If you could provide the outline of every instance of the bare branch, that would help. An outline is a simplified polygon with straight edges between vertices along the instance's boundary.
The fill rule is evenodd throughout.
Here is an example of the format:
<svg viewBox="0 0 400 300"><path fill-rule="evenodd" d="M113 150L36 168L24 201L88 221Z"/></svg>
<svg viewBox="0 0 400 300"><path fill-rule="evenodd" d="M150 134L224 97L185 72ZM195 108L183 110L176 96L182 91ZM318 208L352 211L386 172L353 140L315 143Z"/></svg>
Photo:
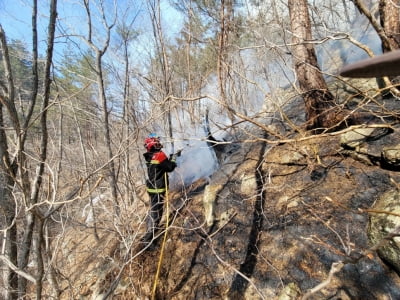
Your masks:
<svg viewBox="0 0 400 300"><path fill-rule="evenodd" d="M326 280L325 280L309 291L302 297L302 300L306 300L310 298L310 296L311 296L324 288L330 284L332 280L334 275L339 272L343 268L345 264L342 262L334 262L336 263L332 263L330 271Z"/></svg>
<svg viewBox="0 0 400 300"><path fill-rule="evenodd" d="M31 275L21 270L10 261L6 256L1 254L0 257L1 260L12 270L19 275L30 281L35 284L37 283L37 280Z"/></svg>

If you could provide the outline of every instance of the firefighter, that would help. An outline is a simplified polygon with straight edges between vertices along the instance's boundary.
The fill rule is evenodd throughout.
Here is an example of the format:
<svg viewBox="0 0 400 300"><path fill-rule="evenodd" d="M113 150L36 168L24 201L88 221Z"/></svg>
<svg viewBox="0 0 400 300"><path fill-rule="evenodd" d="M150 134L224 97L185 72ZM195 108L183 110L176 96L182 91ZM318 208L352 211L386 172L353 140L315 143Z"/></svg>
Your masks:
<svg viewBox="0 0 400 300"><path fill-rule="evenodd" d="M169 158L167 156L162 150L163 146L160 141L159 137L155 134L150 134L145 140L144 145L147 151L143 154L147 165L148 178L146 184L148 193L150 197L150 211L146 221L147 230L143 240L145 242L150 242L154 237L154 233L158 228L163 212L163 208L165 196L168 186L168 173L173 171L176 167L176 157L180 156L180 152L175 154L171 154Z"/></svg>

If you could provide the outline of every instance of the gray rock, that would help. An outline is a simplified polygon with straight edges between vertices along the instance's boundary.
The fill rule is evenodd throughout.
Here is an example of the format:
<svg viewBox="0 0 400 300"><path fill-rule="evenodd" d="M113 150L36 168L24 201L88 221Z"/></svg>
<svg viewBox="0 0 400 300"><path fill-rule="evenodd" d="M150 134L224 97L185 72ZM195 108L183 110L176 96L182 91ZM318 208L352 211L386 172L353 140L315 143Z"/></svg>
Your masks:
<svg viewBox="0 0 400 300"><path fill-rule="evenodd" d="M394 145L396 146L389 147L385 147L382 152L382 159L388 164L396 167L400 166L400 145Z"/></svg>
<svg viewBox="0 0 400 300"><path fill-rule="evenodd" d="M351 131L349 131L341 135L340 144L345 148L355 149L361 145L363 143L371 136L375 129L376 128L371 128L365 127L367 128L358 128Z"/></svg>
<svg viewBox="0 0 400 300"><path fill-rule="evenodd" d="M278 300L293 300L298 299L299 295L301 294L300 289L297 284L292 282L285 286L278 298Z"/></svg>
<svg viewBox="0 0 400 300"><path fill-rule="evenodd" d="M381 242L391 234L398 231L400 227L400 192L397 190L390 190L382 195L376 202L373 208L376 211L381 213L372 214L369 225L368 236L372 246L374 246ZM394 267L396 271L400 273L400 237L395 237L382 244L377 251L380 257Z"/></svg>

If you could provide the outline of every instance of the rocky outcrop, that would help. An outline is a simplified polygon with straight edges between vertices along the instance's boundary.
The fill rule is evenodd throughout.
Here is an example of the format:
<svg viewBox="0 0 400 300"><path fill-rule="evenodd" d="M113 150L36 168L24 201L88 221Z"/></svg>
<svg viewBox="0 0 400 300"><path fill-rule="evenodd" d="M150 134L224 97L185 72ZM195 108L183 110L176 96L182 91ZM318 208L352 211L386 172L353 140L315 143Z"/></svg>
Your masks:
<svg viewBox="0 0 400 300"><path fill-rule="evenodd" d="M400 167L400 144L396 144L398 145L388 146L383 148L382 151L382 158L386 164L395 168L396 168Z"/></svg>
<svg viewBox="0 0 400 300"><path fill-rule="evenodd" d="M205 221L208 227L210 227L213 225L215 218L215 213L214 211L216 203L216 199L219 191L222 189L222 185L207 185L205 188L203 197L204 215Z"/></svg>
<svg viewBox="0 0 400 300"><path fill-rule="evenodd" d="M367 164L378 165L384 168L396 169L400 169L400 129L391 127L390 125L374 125L368 126L366 125L361 127L357 127L341 135L340 145L347 150L343 152Z"/></svg>
<svg viewBox="0 0 400 300"><path fill-rule="evenodd" d="M395 269L398 274L400 274L400 193L398 189L393 189L383 194L372 207L368 235L372 246L373 245L381 245L377 249L379 256L386 262Z"/></svg>
<svg viewBox="0 0 400 300"><path fill-rule="evenodd" d="M365 163L350 156L348 151L356 153L358 149L341 146L341 136L332 136L309 139L265 148L261 142L247 147L244 145L228 159L210 179L213 185L218 185L217 194L218 200L214 202L214 220L211 226L202 225L208 217L204 214L203 195L191 198L174 222L173 227L169 232L169 239L165 247L164 260L159 285L158 293L166 298L182 299L295 299L309 293L309 299L395 299L400 297L400 280L395 271L376 255L366 255L372 246L367 233L370 215L367 211L381 194L393 188L393 180L400 181L399 172L382 168L379 164ZM143 261L132 268L132 273L155 274L156 261L160 254L160 248L143 257ZM359 145L363 148L378 149L379 140L387 136L383 135L375 139L363 138ZM130 290L149 290L142 281ZM342 267L330 277L330 269L338 262ZM368 160L376 150L367 155ZM314 291L321 283L322 287Z"/></svg>
<svg viewBox="0 0 400 300"><path fill-rule="evenodd" d="M376 211L397 212L397 185L400 181L400 173L395 168L397 154L386 152L400 144L396 127L392 132L373 127L365 131L356 131L351 137L349 133L312 137L268 145L261 140L251 144L243 144L225 160L207 182L195 183L192 190L173 191L170 196L171 211L166 239L155 239L153 250L137 251L133 246L128 254L117 256L109 254L113 269L98 275L101 279L102 292L109 290L113 283L119 283L113 293L113 299L144 299L151 296L154 283L154 275L158 272L156 296L161 299L298 299L306 294L309 299L400 299L400 279L398 272L397 238L393 236L383 248L380 243L396 226L394 213L376 213ZM82 289L87 300L91 289ZM212 210L205 210L205 204L212 206ZM133 245L140 242L132 236ZM331 272L334 266L341 266L335 272Z"/></svg>

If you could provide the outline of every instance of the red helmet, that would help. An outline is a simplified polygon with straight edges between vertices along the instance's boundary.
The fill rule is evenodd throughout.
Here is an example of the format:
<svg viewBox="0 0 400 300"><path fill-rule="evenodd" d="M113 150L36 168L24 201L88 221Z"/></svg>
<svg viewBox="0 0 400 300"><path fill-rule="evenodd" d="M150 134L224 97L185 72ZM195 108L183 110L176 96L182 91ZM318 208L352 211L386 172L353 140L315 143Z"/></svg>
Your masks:
<svg viewBox="0 0 400 300"><path fill-rule="evenodd" d="M151 134L145 139L144 146L147 150L147 151L151 151L152 149L156 150L160 150L163 147L161 143L160 142L159 138L154 134Z"/></svg>

